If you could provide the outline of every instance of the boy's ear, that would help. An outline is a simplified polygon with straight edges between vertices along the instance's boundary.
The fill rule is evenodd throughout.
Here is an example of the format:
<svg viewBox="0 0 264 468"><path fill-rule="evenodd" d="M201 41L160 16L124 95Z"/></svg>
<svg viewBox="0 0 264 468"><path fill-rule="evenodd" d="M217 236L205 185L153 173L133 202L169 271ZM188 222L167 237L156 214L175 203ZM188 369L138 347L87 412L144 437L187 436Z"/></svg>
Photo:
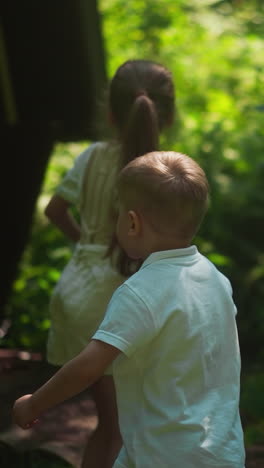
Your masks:
<svg viewBox="0 0 264 468"><path fill-rule="evenodd" d="M131 210L128 212L129 220L129 226L128 235L131 236L135 237L136 236L141 232L141 220L137 212Z"/></svg>

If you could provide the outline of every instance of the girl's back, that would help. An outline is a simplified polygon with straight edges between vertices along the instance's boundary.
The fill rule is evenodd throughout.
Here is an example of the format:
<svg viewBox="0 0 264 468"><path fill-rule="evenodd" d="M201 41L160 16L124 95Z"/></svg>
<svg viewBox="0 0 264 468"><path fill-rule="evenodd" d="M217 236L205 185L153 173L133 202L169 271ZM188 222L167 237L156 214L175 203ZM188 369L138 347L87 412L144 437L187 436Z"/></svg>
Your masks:
<svg viewBox="0 0 264 468"><path fill-rule="evenodd" d="M120 146L117 144L103 143L97 143L92 145L90 158L87 165L84 177L80 200L81 228L81 233L80 244L92 244L109 245L114 231L116 222L117 210L115 195L115 182L120 162Z"/></svg>
<svg viewBox="0 0 264 468"><path fill-rule="evenodd" d="M116 143L97 142L91 145L80 154L76 159L73 168L66 175L57 189L55 193L73 205L77 206L80 215L81 231L80 244L93 244L108 245L115 228L116 216L116 209L114 195L115 180L120 162L120 145Z"/></svg>
<svg viewBox="0 0 264 468"><path fill-rule="evenodd" d="M124 277L113 267L110 257L106 255L109 243L113 234L116 220L115 181L119 165L120 153L119 145L99 142L92 145L78 157L72 170L67 173L56 193L79 207L81 222L81 232L80 241L76 246L72 258L64 270L51 298L50 310L51 316L51 327L48 342L48 359L52 364L61 365L71 359L83 349L102 320L108 303L114 290L124 281Z"/></svg>

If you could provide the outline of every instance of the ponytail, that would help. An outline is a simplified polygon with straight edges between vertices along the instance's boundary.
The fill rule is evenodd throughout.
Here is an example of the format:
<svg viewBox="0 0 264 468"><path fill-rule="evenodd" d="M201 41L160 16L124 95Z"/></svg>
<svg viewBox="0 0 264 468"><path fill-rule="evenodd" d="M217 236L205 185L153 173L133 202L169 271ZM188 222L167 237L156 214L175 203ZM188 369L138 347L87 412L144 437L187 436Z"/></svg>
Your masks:
<svg viewBox="0 0 264 468"><path fill-rule="evenodd" d="M112 80L110 85L109 102L109 107L113 115L115 123L119 133L122 151L121 168L135 158L150 152L158 150L159 138L160 131L172 120L174 109L174 88L171 74L167 69L160 65L147 60L129 60L119 67ZM114 264L121 274L128 276L135 272L139 267L141 263L130 260L124 251L119 246L115 235L114 235L108 249L107 255L111 256Z"/></svg>
<svg viewBox="0 0 264 468"><path fill-rule="evenodd" d="M159 129L158 118L155 106L151 99L146 94L140 93L135 99L127 119L127 125L123 127L123 131L121 135L121 139L123 152L123 157L122 166L124 166L136 157L158 149L159 137Z"/></svg>
<svg viewBox="0 0 264 468"><path fill-rule="evenodd" d="M136 96L127 119L127 123L123 128L121 135L122 153L122 159L121 163L123 167L132 160L137 157L153 151L158 150L159 138L159 126L157 113L153 102L147 95L142 92ZM127 277L129 276L139 269L142 263L141 261L135 261L130 259L123 250L119 246L115 233L114 235L108 249L107 254L115 258L115 266L121 274Z"/></svg>

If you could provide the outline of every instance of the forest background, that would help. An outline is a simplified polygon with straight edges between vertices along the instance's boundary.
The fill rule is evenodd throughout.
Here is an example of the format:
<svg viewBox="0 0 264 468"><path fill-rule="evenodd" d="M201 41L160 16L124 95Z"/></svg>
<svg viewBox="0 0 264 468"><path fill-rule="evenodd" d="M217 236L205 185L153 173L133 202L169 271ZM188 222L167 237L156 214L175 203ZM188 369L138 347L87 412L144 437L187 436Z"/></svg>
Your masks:
<svg viewBox="0 0 264 468"><path fill-rule="evenodd" d="M118 66L127 59L144 58L155 60L165 65L172 71L176 87L177 111L175 124L161 140L161 148L184 152L196 159L206 171L211 187L211 206L204 224L195 241L201 250L231 281L238 310L238 322L243 366L242 374L241 411L245 428L246 444L264 443L264 373L262 367L264 356L264 253L263 249L264 229L264 192L263 188L264 176L264 3L260 0L99 0L107 63L107 72L109 79ZM2 337L1 346L45 352L47 333L50 324L48 308L50 294L71 254L72 247L66 240L43 216L44 208L65 171L72 165L74 159L90 142L75 142L66 144L58 142L51 157L37 204L30 238L19 268L19 273L6 309L8 319L6 335Z"/></svg>

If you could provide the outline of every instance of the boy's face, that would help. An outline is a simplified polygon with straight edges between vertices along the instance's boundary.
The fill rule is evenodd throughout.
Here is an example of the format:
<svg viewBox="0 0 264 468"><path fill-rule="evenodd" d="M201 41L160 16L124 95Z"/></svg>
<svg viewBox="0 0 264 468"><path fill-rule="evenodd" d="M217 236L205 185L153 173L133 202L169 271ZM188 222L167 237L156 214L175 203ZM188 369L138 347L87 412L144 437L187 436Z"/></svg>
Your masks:
<svg viewBox="0 0 264 468"><path fill-rule="evenodd" d="M118 241L120 245L125 251L128 256L132 259L137 259L142 258L140 246L140 219L136 212L127 209L121 205L119 209L119 214L117 222L116 232Z"/></svg>

